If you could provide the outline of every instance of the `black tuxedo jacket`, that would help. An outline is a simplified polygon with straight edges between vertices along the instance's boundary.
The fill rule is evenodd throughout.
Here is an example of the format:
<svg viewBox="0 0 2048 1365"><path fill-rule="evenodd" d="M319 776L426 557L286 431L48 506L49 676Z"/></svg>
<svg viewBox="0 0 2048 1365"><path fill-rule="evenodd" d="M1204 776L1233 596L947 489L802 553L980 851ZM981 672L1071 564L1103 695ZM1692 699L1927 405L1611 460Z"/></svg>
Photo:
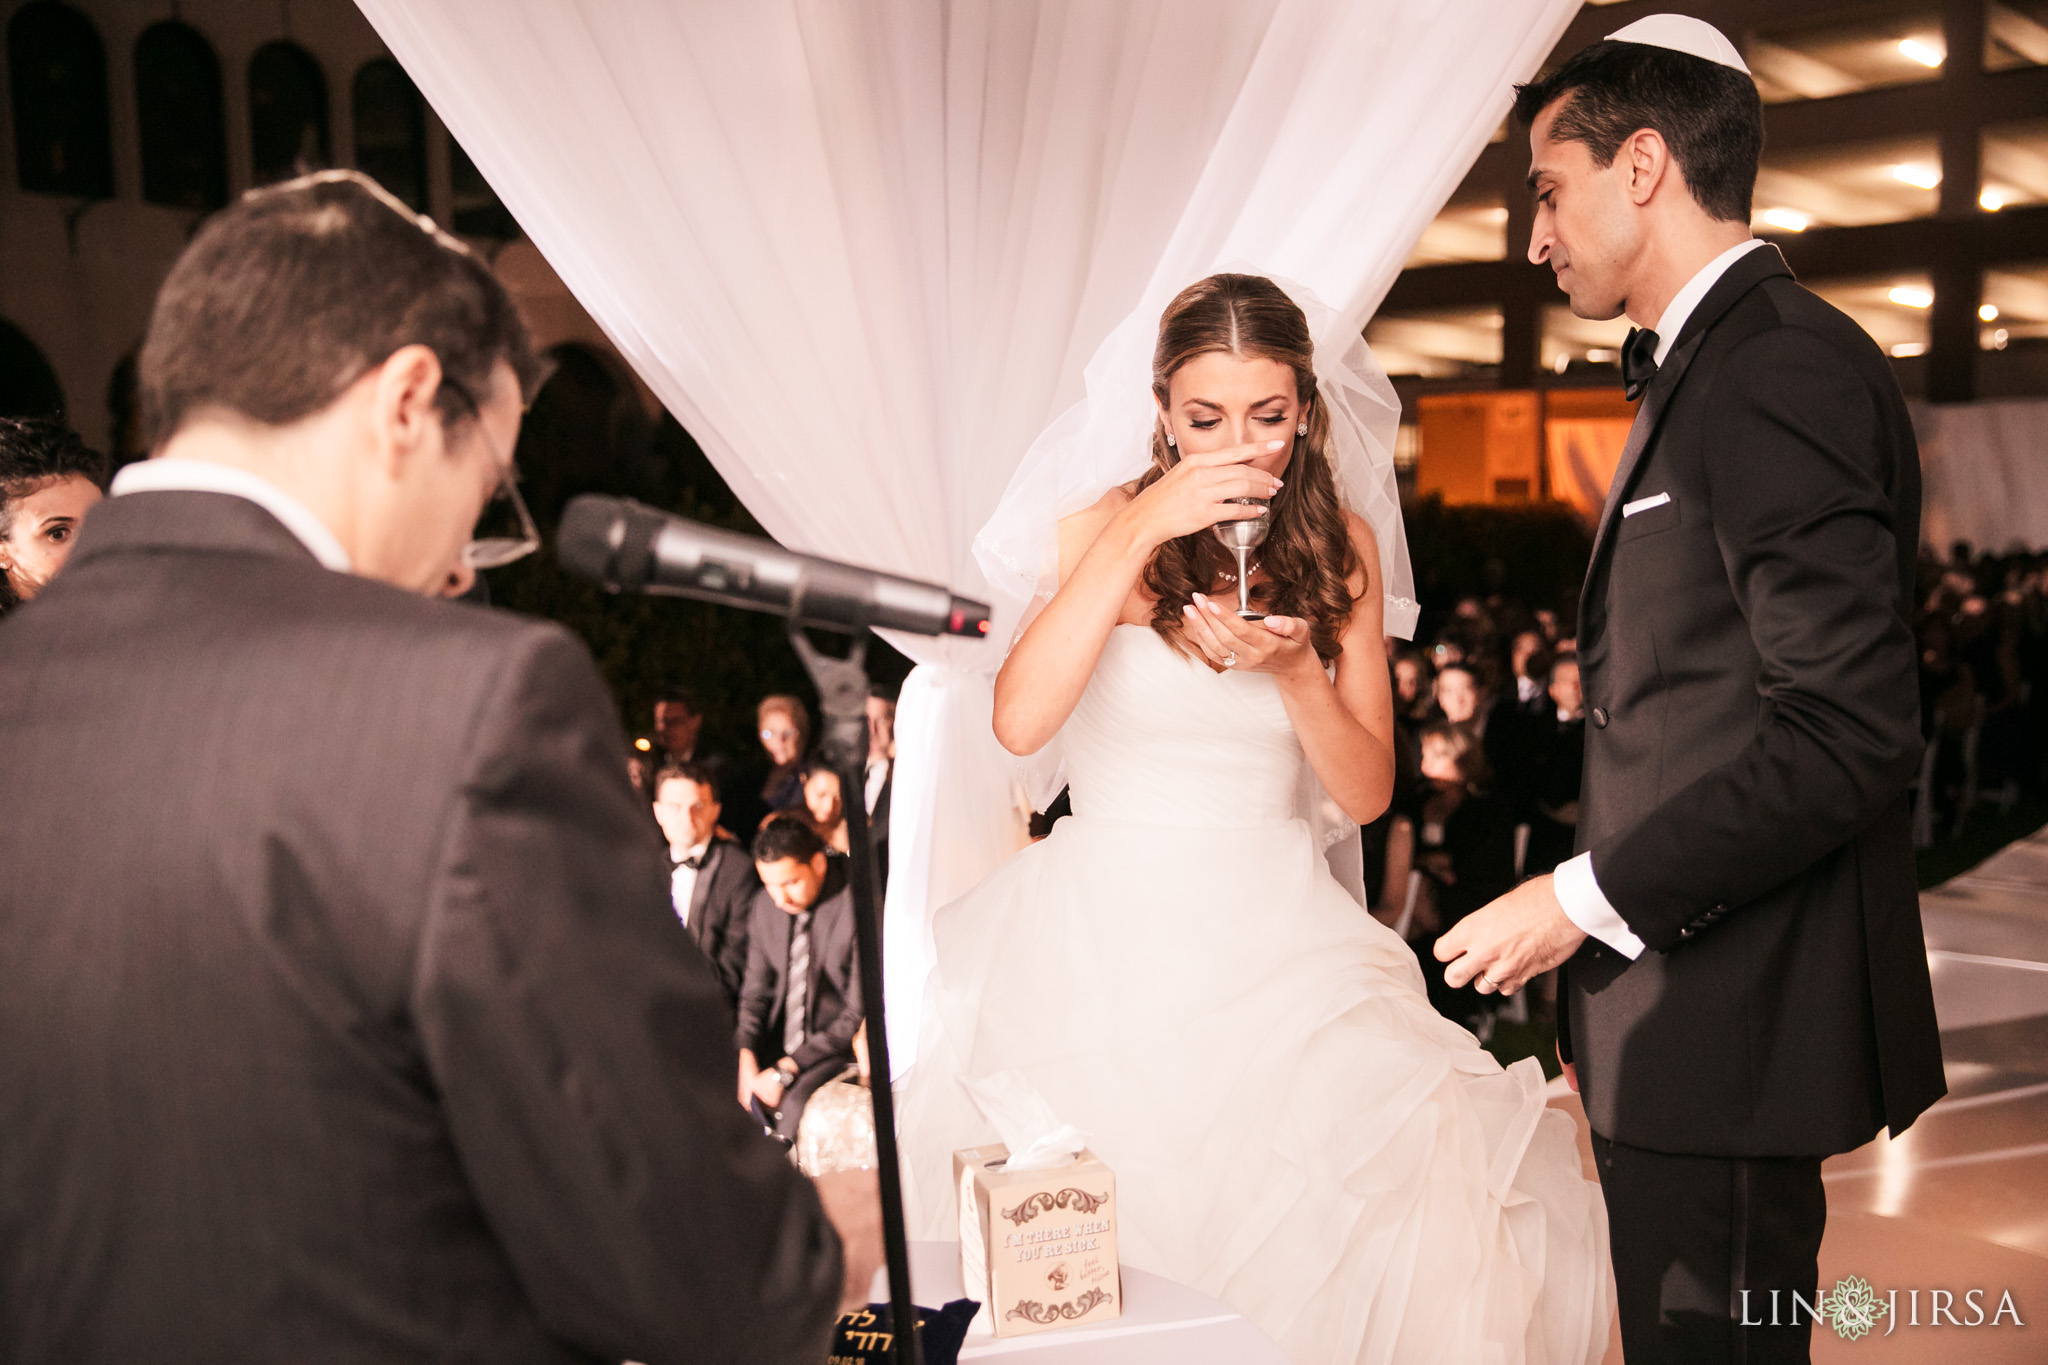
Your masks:
<svg viewBox="0 0 2048 1365"><path fill-rule="evenodd" d="M618 759L625 737L586 649L558 627L327 571L255 503L211 493L163 492L114 497L94 510L64 574L0 627L0 766L13 792L0 833L0 1360L88 1362L669 1362L824 1359L840 1286L840 1249L810 1187L732 1102L728 1020L717 980L671 911L660 842Z"/></svg>
<svg viewBox="0 0 2048 1365"><path fill-rule="evenodd" d="M1909 626L1921 484L1912 428L1885 356L1852 321L1796 284L1773 246L1739 257L1694 310L1644 397L1595 542L1580 608L1579 652L1589 720L1578 840L1606 897L1648 948L1634 962L1591 939L1569 963L1565 1036L1594 1130L1650 1150L1709 1155L1821 1155L1854 1149L1887 1124L1898 1132L1945 1091L1919 912L1905 793L1920 760L1915 643Z"/></svg>
<svg viewBox="0 0 2048 1365"><path fill-rule="evenodd" d="M691 936L714 967L725 993L731 1015L735 1020L748 959L748 942L752 900L762 890L751 856L733 839L715 837L697 874L687 910L687 926Z"/></svg>
<svg viewBox="0 0 2048 1365"><path fill-rule="evenodd" d="M857 965L853 906L842 857L829 860L828 879L814 905L811 928L810 970L806 1001L805 1039L793 1055L801 1076L828 1067L835 1071L853 1060L852 1041L864 1019ZM779 907L764 887L752 902L747 971L740 1002L736 1047L751 1049L762 1068L782 1059L787 993L787 970L794 917Z"/></svg>
<svg viewBox="0 0 2048 1365"><path fill-rule="evenodd" d="M869 838L876 855L876 876L878 888L886 894L889 868L890 817L892 804L895 762L892 758L889 765L889 771L879 792L874 810L869 813Z"/></svg>

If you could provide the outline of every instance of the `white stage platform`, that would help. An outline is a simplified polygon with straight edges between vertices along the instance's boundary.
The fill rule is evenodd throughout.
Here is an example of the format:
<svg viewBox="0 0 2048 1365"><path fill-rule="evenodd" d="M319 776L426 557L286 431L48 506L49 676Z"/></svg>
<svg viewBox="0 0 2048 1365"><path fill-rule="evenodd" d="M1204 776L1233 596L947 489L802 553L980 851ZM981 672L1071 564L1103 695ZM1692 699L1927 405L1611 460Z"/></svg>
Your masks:
<svg viewBox="0 0 2048 1365"><path fill-rule="evenodd" d="M1222 1303L1156 1275L1123 1265L1124 1313L1120 1319L1097 1326L1061 1328L1019 1338L996 1340L987 1324L986 1312L978 1318L960 1357L962 1361L1018 1358L1020 1365L1289 1365L1285 1356L1273 1341ZM964 1296L957 1243L921 1242L909 1246L914 1301L930 1309ZM876 1300L886 1300L886 1285L878 1276Z"/></svg>

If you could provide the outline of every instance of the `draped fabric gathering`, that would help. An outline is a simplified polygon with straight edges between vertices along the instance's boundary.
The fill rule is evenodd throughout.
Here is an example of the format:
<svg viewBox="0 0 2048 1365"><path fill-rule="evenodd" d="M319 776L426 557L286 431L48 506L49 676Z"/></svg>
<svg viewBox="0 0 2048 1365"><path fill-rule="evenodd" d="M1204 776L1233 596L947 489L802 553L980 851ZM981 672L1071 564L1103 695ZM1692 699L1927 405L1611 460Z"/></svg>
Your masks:
<svg viewBox="0 0 2048 1365"><path fill-rule="evenodd" d="M983 593L971 543L1034 438L1083 395L1083 370L1120 322L1225 264L1286 275L1362 327L1420 234L1508 112L1511 82L1529 77L1577 8L1577 0L1475 0L1452 9L1379 0L861 0L358 0L362 9L543 255L770 534L791 547ZM977 882L1018 843L1012 766L990 735L991 679L1015 619L995 621L989 642L891 639L919 664L901 695L886 955L892 1048L899 1063L916 1055L915 1009L931 956L930 913Z"/></svg>

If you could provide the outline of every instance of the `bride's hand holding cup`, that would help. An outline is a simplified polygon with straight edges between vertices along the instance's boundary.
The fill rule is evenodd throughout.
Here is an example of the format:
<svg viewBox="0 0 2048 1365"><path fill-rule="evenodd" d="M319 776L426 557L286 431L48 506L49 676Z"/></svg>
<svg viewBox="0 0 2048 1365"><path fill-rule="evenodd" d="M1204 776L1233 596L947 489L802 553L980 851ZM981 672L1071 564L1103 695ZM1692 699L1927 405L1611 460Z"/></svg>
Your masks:
<svg viewBox="0 0 2048 1365"><path fill-rule="evenodd" d="M1250 463L1285 447L1286 442L1276 440L1183 454L1178 463L1134 499L1126 510L1142 530L1142 538L1151 549L1174 539L1206 530L1221 522L1263 516L1266 508L1238 500L1272 498L1284 481Z"/></svg>
<svg viewBox="0 0 2048 1365"><path fill-rule="evenodd" d="M1197 593L1193 603L1183 608L1184 628L1189 638L1216 667L1237 671L1264 672L1286 677L1311 671L1321 677L1323 667L1312 647L1307 622L1298 618L1271 615L1255 620L1242 620L1235 612L1206 595Z"/></svg>

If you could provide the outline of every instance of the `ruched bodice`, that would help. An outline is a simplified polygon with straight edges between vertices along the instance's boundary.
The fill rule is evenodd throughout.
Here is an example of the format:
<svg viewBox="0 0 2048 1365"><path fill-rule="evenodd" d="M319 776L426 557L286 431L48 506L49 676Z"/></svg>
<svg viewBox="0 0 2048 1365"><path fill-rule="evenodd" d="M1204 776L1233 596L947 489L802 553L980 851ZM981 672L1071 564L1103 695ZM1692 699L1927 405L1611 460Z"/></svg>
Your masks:
<svg viewBox="0 0 2048 1365"><path fill-rule="evenodd" d="M1074 813L1123 822L1201 828L1247 828L1278 824L1291 818L1304 755L1271 675L1215 671L1179 653L1147 626L1119 625L1112 630L1091 680L1061 733Z"/></svg>

